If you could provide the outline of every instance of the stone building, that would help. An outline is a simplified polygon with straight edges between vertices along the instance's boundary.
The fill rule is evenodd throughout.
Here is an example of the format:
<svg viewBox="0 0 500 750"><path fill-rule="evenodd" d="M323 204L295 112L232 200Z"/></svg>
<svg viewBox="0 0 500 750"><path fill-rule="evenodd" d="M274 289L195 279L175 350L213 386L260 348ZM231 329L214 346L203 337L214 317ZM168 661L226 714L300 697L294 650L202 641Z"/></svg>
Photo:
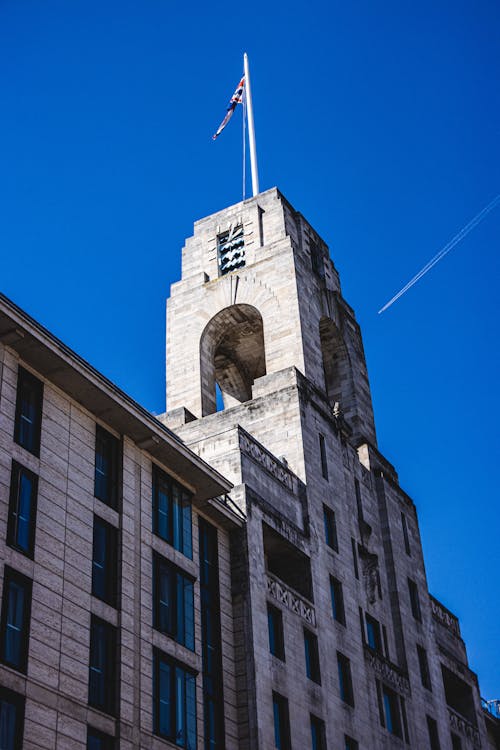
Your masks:
<svg viewBox="0 0 500 750"><path fill-rule="evenodd" d="M0 532L2 600L0 626L0 746L1 750L158 749L173 745L159 738L172 738L183 747L195 747L197 735L201 741L212 717L224 716L227 747L237 746L237 718L234 703L234 655L229 550L229 533L242 525L242 515L224 498L232 485L190 451L162 424L5 298L0 297Z"/></svg>
<svg viewBox="0 0 500 750"><path fill-rule="evenodd" d="M167 413L153 417L7 299L0 296L0 750L156 750L180 747L189 750L378 750L396 748L467 750L499 747L499 722L493 706L483 711L476 676L469 668L457 618L428 593L415 505L399 485L396 470L378 450L361 334L352 310L341 295L339 278L324 242L275 188L198 222L183 251L182 280L173 285L167 315Z"/></svg>
<svg viewBox="0 0 500 750"><path fill-rule="evenodd" d="M243 750L344 748L348 750L410 747L450 750L495 747L494 732L487 730L475 673L470 670L457 618L428 592L415 504L399 485L396 470L378 450L369 384L360 330L352 310L341 294L339 277L323 240L275 188L199 221L182 252L182 280L173 285L167 308L167 412L162 419L202 458L233 482L232 498L245 514L246 524L232 532L232 590L235 648L235 677L239 748Z"/></svg>

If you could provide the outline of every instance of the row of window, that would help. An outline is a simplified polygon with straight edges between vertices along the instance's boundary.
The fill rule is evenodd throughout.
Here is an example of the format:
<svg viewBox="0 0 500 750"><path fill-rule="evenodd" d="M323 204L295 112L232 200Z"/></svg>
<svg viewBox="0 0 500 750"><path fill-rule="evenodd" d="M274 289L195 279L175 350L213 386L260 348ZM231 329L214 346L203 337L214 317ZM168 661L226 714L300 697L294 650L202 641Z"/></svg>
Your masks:
<svg viewBox="0 0 500 750"><path fill-rule="evenodd" d="M274 735L274 745L279 750L291 750L291 743L289 713L288 700L282 695L274 691L272 695L273 705ZM310 726L311 746L312 750L327 750L325 725L324 721L312 714L310 716ZM345 750L358 750L358 745L357 741L344 734L344 746Z"/></svg>

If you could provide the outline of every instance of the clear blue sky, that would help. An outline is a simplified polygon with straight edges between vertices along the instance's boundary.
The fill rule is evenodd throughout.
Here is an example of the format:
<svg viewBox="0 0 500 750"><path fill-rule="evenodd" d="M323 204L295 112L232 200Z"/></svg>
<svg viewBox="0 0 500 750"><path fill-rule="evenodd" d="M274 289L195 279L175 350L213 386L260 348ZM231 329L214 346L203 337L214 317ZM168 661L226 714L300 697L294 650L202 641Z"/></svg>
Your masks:
<svg viewBox="0 0 500 750"><path fill-rule="evenodd" d="M327 241L342 278L344 295L355 309L363 331L381 450L399 470L401 484L418 505L430 590L460 617L472 668L478 672L483 696L500 698L500 674L498 573L500 569L498 319L500 208L495 211L410 292L381 317L376 311L500 190L500 34L500 5L486 1L286 2L219 3L109 0L4 0L0 4L0 289L150 410L164 411L164 307L170 283L180 278L180 249L194 221L241 198L241 122L239 112L217 142L210 141L241 74L243 50L250 54L262 190L276 185Z"/></svg>

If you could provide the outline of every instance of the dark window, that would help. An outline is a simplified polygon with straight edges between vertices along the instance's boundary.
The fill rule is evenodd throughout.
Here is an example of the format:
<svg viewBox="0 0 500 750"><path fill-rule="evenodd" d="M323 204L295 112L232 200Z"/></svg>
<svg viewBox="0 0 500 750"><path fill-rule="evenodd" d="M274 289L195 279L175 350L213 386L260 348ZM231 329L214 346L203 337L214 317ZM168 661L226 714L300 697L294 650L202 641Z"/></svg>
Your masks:
<svg viewBox="0 0 500 750"><path fill-rule="evenodd" d="M327 506L323 505L325 540L327 545L338 553L338 540L335 516L334 511Z"/></svg>
<svg viewBox="0 0 500 750"><path fill-rule="evenodd" d="M386 626L382 625L382 630L384 647L385 655L389 660L390 656L388 641Z"/></svg>
<svg viewBox="0 0 500 750"><path fill-rule="evenodd" d="M91 621L89 671L89 704L106 712L114 715L116 711L117 677L117 666L116 662L117 652L117 639L116 628L92 614Z"/></svg>
<svg viewBox="0 0 500 750"><path fill-rule="evenodd" d="M345 750L358 750L359 746L357 741L346 735L344 735L344 744Z"/></svg>
<svg viewBox="0 0 500 750"><path fill-rule="evenodd" d="M408 578L408 585L411 608L414 619L420 622L422 621L422 618L420 605L418 589L416 583L412 579Z"/></svg>
<svg viewBox="0 0 500 750"><path fill-rule="evenodd" d="M100 426L96 424L95 467L95 478L94 493L96 497L111 507L116 508L118 503L118 481L120 446L120 441Z"/></svg>
<svg viewBox="0 0 500 750"><path fill-rule="evenodd" d="M289 716L288 703L287 699L277 693L273 692L273 705L274 727L275 747L279 750L291 750Z"/></svg>
<svg viewBox="0 0 500 750"><path fill-rule="evenodd" d="M379 622L368 614L365 615L366 627L366 635L367 645L372 649L380 653L383 653L381 636L381 631Z"/></svg>
<svg viewBox="0 0 500 750"><path fill-rule="evenodd" d="M153 470L153 532L188 557L192 559L192 535L191 502L189 493L180 485L154 465Z"/></svg>
<svg viewBox="0 0 500 750"><path fill-rule="evenodd" d="M34 549L37 499L37 488L38 478L30 471L13 461L12 465L7 540L8 545L13 547L30 557L33 557Z"/></svg>
<svg viewBox="0 0 500 750"><path fill-rule="evenodd" d="M1 750L22 750L23 742L24 718L24 713L25 701L24 697L4 687L0 687L0 746Z"/></svg>
<svg viewBox="0 0 500 750"><path fill-rule="evenodd" d="M452 750L462 750L463 747L462 744L461 738L457 735L453 733L451 733Z"/></svg>
<svg viewBox="0 0 500 750"><path fill-rule="evenodd" d="M404 540L405 550L407 555L411 556L411 551L409 539L407 520L406 515L401 511L401 520Z"/></svg>
<svg viewBox="0 0 500 750"><path fill-rule="evenodd" d="M202 658L205 750L224 750L224 705L220 614L220 602L217 529L199 516L200 593L201 608Z"/></svg>
<svg viewBox="0 0 500 750"><path fill-rule="evenodd" d="M26 672L29 637L31 603L32 581L9 567L5 566L3 591L1 625L0 631L1 645L0 658L6 664L21 672Z"/></svg>
<svg viewBox="0 0 500 750"><path fill-rule="evenodd" d="M326 448L325 437L321 434L319 434L319 443L320 451L321 465L322 475L324 479L328 480L328 465L327 461Z"/></svg>
<svg viewBox="0 0 500 750"><path fill-rule="evenodd" d="M92 594L112 606L116 606L117 600L117 567L118 529L94 514L92 572Z"/></svg>
<svg viewBox="0 0 500 750"><path fill-rule="evenodd" d="M87 733L87 750L114 750L115 745L114 738L96 729L89 727Z"/></svg>
<svg viewBox="0 0 500 750"><path fill-rule="evenodd" d="M154 704L153 708L154 724L154 733L187 750L196 750L196 694L195 675L184 667L155 648L154 653Z"/></svg>
<svg viewBox="0 0 500 750"><path fill-rule="evenodd" d="M313 271L315 273L322 279L325 277L325 273L323 256L320 245L312 239L310 239L309 242L311 258L311 262Z"/></svg>
<svg viewBox="0 0 500 750"><path fill-rule="evenodd" d="M338 622L345 626L345 613L343 595L342 583L331 575L330 580L330 585L331 601L333 618Z"/></svg>
<svg viewBox="0 0 500 750"><path fill-rule="evenodd" d="M19 366L16 405L14 441L36 456L39 456L43 394L43 383L27 371Z"/></svg>
<svg viewBox="0 0 500 750"><path fill-rule="evenodd" d="M305 655L306 673L307 677L317 683L321 685L320 666L319 660L318 641L316 635L304 628L304 639Z"/></svg>
<svg viewBox="0 0 500 750"><path fill-rule="evenodd" d="M359 578L358 559L356 546L356 542L353 537L352 539L351 537L351 544L353 560L354 571L356 579L360 579Z"/></svg>
<svg viewBox="0 0 500 750"><path fill-rule="evenodd" d="M154 591L153 611L154 627L158 630L169 635L178 642L194 651L194 587L192 579L162 557L154 553L153 561L154 565L153 573Z"/></svg>
<svg viewBox="0 0 500 750"><path fill-rule="evenodd" d="M326 750L326 740L325 727L324 722L311 714L310 718L311 736L311 740L312 750Z"/></svg>
<svg viewBox="0 0 500 750"><path fill-rule="evenodd" d="M337 652L338 675L339 681L339 690L341 699L346 703L354 707L354 698L350 662L348 658L339 652Z"/></svg>
<svg viewBox="0 0 500 750"><path fill-rule="evenodd" d="M268 603L267 607L269 640L269 646L271 654L284 661L285 657L283 627L282 615L281 611Z"/></svg>
<svg viewBox="0 0 500 750"><path fill-rule="evenodd" d="M430 746L430 750L440 750L440 743L438 731L437 722L431 717L427 716L427 722L429 738Z"/></svg>
<svg viewBox="0 0 500 750"><path fill-rule="evenodd" d="M426 651L424 648L417 644L417 651L420 670L421 680L423 686L428 690L432 690L428 661Z"/></svg>
<svg viewBox="0 0 500 750"><path fill-rule="evenodd" d="M401 738L403 737L403 732L400 709L399 697L396 693L386 686L377 682L377 693L379 705L380 720L382 725L391 733Z"/></svg>

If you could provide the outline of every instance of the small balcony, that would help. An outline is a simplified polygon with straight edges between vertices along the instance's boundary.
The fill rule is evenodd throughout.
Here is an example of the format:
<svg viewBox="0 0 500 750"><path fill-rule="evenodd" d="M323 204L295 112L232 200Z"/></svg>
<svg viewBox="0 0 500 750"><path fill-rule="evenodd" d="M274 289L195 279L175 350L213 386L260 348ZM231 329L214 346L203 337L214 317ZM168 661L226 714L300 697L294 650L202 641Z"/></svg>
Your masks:
<svg viewBox="0 0 500 750"><path fill-rule="evenodd" d="M459 713L458 713L448 706L448 710L450 726L452 731L461 735L471 742L474 748L481 748L481 743L480 734L477 728L469 721Z"/></svg>
<svg viewBox="0 0 500 750"><path fill-rule="evenodd" d="M267 588L269 595L281 604L299 616L309 625L315 627L316 625L316 619L314 606L308 601L281 580L269 572L266 573Z"/></svg>

